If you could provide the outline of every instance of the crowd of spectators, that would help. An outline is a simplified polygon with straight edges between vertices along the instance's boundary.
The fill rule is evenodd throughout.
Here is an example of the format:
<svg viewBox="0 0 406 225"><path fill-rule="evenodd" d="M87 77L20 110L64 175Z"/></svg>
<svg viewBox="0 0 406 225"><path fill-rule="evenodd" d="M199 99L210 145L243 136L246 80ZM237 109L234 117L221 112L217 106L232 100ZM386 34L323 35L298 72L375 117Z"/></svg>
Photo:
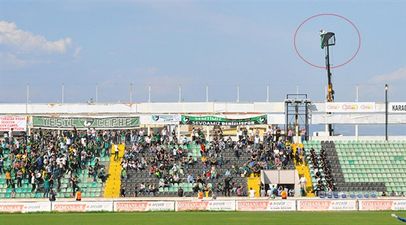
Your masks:
<svg viewBox="0 0 406 225"><path fill-rule="evenodd" d="M122 172L121 176L124 182L129 178L131 171L148 172L150 177L155 177L159 180L158 184L152 183L139 183L133 192L137 195L155 195L160 188L166 189L176 184L185 183L192 183L192 190L196 193L202 191L206 192L210 195L221 195L228 196L232 195L241 196L246 195L247 191L241 183L235 181L234 177L247 177L253 174L259 175L261 169L280 169L293 168L293 154L290 146L283 137L279 128L271 126L261 134L259 129L252 129L242 128L237 131L237 138L225 137L219 126L213 129L209 140L201 128L193 127L189 136L182 136L178 142L176 132L168 127L152 132L148 136L144 130L135 131L130 134L122 162ZM198 157L191 154L189 146L198 147Z"/></svg>
<svg viewBox="0 0 406 225"><path fill-rule="evenodd" d="M45 197L54 192L66 192L65 188L71 190L73 197L83 181L83 171L87 171L89 181L104 183L107 179L108 175L104 166L100 161L100 157L109 156L112 144L125 143L126 147L121 165L122 169L121 177L125 182L129 177L130 171L145 171L152 177L158 178L158 183L139 183L134 193L145 195L155 195L162 188L168 188L174 184L189 183L193 186L193 192L205 191L212 195L239 196L247 195L247 191L242 183L235 181L235 177L247 177L253 174L259 175L260 170L265 169L287 168L291 166L294 156L290 147L278 127L271 126L266 130L262 132L257 129L240 128L235 138L224 136L220 127L216 127L208 139L201 128L195 127L190 131L190 136L183 136L178 140L175 130L168 127L148 133L145 129L123 130L61 130L33 129L29 135L14 137L13 131L5 132L0 147L0 173L5 173L7 187L12 189L13 193L25 183L29 183L32 193L41 193ZM190 154L190 145L198 146L198 156ZM70 185L62 187L61 179L68 179Z"/></svg>
<svg viewBox="0 0 406 225"><path fill-rule="evenodd" d="M61 180L65 178L69 179L69 184L65 189L71 188L73 197L78 189L79 191L80 178L83 171L88 170L88 179L98 182L104 183L108 176L103 165L100 162L100 157L108 155L111 144L119 142L122 135L119 131L98 131L91 129L84 131L80 131L76 129L70 130L55 130L33 129L29 135L14 136L13 131L5 132L0 144L0 173L5 173L6 184L8 188L12 188L12 195L15 195L16 188L21 188L24 182L30 185L32 193L43 193L43 197L48 197L49 193L54 191L59 192L63 191ZM92 162L91 166L88 162Z"/></svg>
<svg viewBox="0 0 406 225"><path fill-rule="evenodd" d="M314 174L316 179L316 184L314 185L314 189L316 196L320 191L326 192L330 192L334 191L334 184L333 179L331 174L331 170L327 162L325 153L325 149L321 149L320 155L318 156L313 148L311 149L310 150L310 159L313 165Z"/></svg>

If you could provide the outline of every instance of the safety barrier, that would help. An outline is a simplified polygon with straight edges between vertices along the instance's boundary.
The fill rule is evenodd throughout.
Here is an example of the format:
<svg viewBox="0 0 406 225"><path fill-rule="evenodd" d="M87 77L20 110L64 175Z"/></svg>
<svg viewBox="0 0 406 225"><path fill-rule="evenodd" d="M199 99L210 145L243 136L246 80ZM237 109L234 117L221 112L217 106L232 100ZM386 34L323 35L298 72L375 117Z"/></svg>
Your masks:
<svg viewBox="0 0 406 225"><path fill-rule="evenodd" d="M166 201L160 200L122 200L100 201L61 201L51 202L41 201L37 202L33 201L24 201L0 202L0 213L18 213L49 212L53 211L62 212L93 212L97 211L116 212L156 211L268 211L272 212L283 211L368 211L391 210L406 210L406 199L387 199L353 200L305 199L271 200L251 200L248 199L244 200L170 200Z"/></svg>

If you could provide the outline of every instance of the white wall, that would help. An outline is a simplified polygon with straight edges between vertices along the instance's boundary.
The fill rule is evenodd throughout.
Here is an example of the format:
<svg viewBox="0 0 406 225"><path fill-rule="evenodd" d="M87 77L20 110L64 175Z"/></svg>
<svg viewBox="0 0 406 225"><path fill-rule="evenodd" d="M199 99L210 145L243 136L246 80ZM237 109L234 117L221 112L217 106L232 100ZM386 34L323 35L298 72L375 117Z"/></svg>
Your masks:
<svg viewBox="0 0 406 225"><path fill-rule="evenodd" d="M269 113L284 113L284 102L260 103L228 103L206 102L191 102L189 103L150 103L128 104L27 104L0 104L0 114L23 114L27 113L32 114L111 114L134 113L140 114L179 113L203 113L201 114L236 113L244 114L247 113L256 113L260 114Z"/></svg>
<svg viewBox="0 0 406 225"><path fill-rule="evenodd" d="M148 103L126 104L85 104L81 103L65 104L0 104L0 115L24 115L27 113L31 115L74 116L109 116L155 114L202 114L209 115L220 114L229 115L270 114L276 118L284 117L285 109L284 102L265 102L243 103L205 102L184 102L180 103L175 102L171 103ZM311 108L311 119L310 124L381 124L385 123L385 103L372 103L374 106L373 110L367 111L358 110L356 111L346 110L326 115L326 103L312 103ZM406 124L406 110L405 112L389 113L389 123L394 124ZM333 104L357 105L363 103L350 102L346 103L342 102L337 102Z"/></svg>

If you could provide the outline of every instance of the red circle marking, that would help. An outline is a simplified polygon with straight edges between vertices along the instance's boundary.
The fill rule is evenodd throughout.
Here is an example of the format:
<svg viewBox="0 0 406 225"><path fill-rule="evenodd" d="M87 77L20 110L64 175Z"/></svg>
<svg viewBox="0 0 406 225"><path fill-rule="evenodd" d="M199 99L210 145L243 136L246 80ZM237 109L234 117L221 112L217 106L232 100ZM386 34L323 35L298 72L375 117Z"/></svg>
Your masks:
<svg viewBox="0 0 406 225"><path fill-rule="evenodd" d="M302 56L297 48L296 41L296 37L298 32L302 26L310 20L311 20L317 17L326 16L334 16L342 19L349 23L356 31L358 36L358 47L357 49L350 59L349 59L343 63L335 66L331 66L332 69L340 67L345 65L352 61L357 55L361 47L361 35L359 30L353 22L345 17L337 14L331 13L323 13L321 14L317 14L310 17L305 20L299 25L294 34L294 46L296 53L303 61L312 66L317 68L326 69L326 66L322 66L311 63Z"/></svg>

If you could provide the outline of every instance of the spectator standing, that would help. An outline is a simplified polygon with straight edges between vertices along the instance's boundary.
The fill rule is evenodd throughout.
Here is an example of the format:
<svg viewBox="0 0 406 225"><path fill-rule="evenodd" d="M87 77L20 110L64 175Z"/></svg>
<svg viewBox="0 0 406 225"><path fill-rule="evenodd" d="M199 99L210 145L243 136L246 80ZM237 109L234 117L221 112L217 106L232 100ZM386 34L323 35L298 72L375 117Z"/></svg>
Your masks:
<svg viewBox="0 0 406 225"><path fill-rule="evenodd" d="M183 197L184 191L182 187L181 186L178 190L178 197Z"/></svg>
<svg viewBox="0 0 406 225"><path fill-rule="evenodd" d="M249 196L250 198L254 198L255 197L255 193L256 191L254 189L250 188L249 192Z"/></svg>
<svg viewBox="0 0 406 225"><path fill-rule="evenodd" d="M119 158L119 149L117 145L114 145L114 159L116 162Z"/></svg>
<svg viewBox="0 0 406 225"><path fill-rule="evenodd" d="M43 186L44 186L44 198L48 198L49 196L50 187L50 183L49 178L45 178Z"/></svg>
<svg viewBox="0 0 406 225"><path fill-rule="evenodd" d="M301 191L300 189L301 193L301 196L305 196L306 192L305 194L307 180L306 180L305 176L302 176L299 180L300 187Z"/></svg>
<svg viewBox="0 0 406 225"><path fill-rule="evenodd" d="M3 174L3 170L4 162L2 154L2 149L0 146L0 175Z"/></svg>
<svg viewBox="0 0 406 225"><path fill-rule="evenodd" d="M52 189L51 188L49 195L49 201L54 202L52 201L56 201L56 192Z"/></svg>
<svg viewBox="0 0 406 225"><path fill-rule="evenodd" d="M31 192L35 192L36 190L36 183L35 174L33 173L31 173L31 178L30 183L32 186Z"/></svg>

